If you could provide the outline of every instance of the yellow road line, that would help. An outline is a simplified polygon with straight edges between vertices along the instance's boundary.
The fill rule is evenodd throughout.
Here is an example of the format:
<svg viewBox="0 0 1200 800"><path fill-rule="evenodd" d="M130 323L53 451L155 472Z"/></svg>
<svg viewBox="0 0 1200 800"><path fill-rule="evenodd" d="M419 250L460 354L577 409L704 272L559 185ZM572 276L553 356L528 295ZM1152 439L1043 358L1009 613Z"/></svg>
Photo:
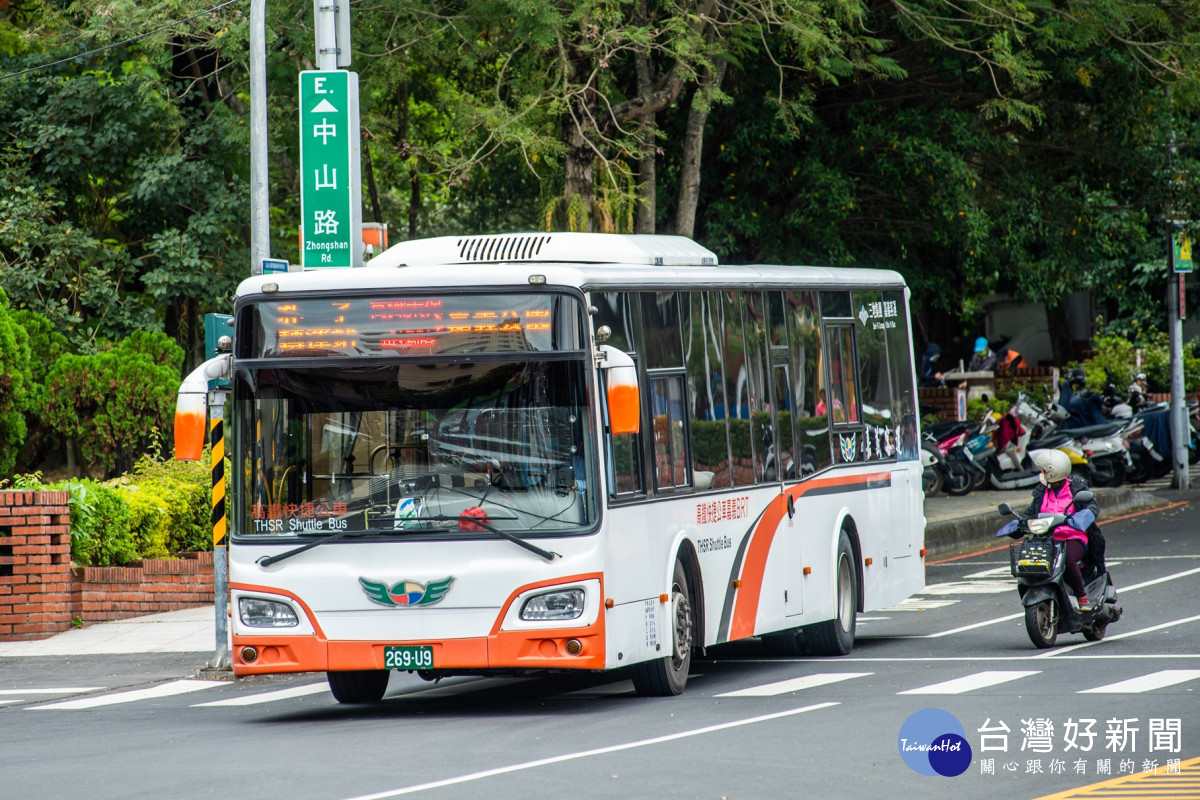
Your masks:
<svg viewBox="0 0 1200 800"><path fill-rule="evenodd" d="M1040 797L1035 800L1099 800L1103 798L1118 798L1166 800L1200 800L1200 757L1180 762L1179 772L1168 772L1163 764L1157 765L1157 772L1141 772L1075 789Z"/></svg>

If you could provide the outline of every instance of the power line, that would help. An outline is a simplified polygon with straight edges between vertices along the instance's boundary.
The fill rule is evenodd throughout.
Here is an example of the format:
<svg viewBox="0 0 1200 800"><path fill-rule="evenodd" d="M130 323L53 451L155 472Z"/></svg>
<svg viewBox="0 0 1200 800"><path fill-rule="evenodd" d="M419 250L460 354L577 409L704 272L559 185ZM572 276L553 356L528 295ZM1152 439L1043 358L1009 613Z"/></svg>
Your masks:
<svg viewBox="0 0 1200 800"><path fill-rule="evenodd" d="M129 39L63 59L5 75L0 75L0 80L24 75L47 68L74 61L81 60L96 54L127 45L214 12L241 1L242 0L227 0L227 1L183 19L168 24L156 29Z"/></svg>

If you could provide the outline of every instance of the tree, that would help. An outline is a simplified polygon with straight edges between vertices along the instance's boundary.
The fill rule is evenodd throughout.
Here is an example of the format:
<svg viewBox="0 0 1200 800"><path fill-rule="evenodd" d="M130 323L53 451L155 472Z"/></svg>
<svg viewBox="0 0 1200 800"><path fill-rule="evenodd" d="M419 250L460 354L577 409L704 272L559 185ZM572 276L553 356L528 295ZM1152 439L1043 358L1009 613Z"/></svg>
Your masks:
<svg viewBox="0 0 1200 800"><path fill-rule="evenodd" d="M197 353L203 338L197 328L198 315L231 295L238 276L246 273L245 182L232 167L244 160L245 133L229 106L214 101L212 76L174 73L193 51L160 35L0 82L0 95L7 112L0 126L0 266L0 283L24 306L43 315L80 350L94 350L102 339L119 339L136 330L168 330ZM45 34L44 50L23 52L5 63L5 73L78 53L81 42L104 46L157 25L162 8L110 19L88 7L45 4L25 16L14 14L0 30ZM208 19L218 31L222 20Z"/></svg>
<svg viewBox="0 0 1200 800"><path fill-rule="evenodd" d="M28 405L31 379L30 354L27 335L23 327L14 319L9 307L8 297L0 289L0 475L8 475L14 466L17 452L25 440L26 432L24 412Z"/></svg>
<svg viewBox="0 0 1200 800"><path fill-rule="evenodd" d="M136 332L112 348L90 355L63 354L53 365L46 378L47 398L43 422L66 441L75 443L85 464L100 473L99 477L110 477L128 471L143 453L162 449L172 430L175 400L184 353L169 337L161 333Z"/></svg>

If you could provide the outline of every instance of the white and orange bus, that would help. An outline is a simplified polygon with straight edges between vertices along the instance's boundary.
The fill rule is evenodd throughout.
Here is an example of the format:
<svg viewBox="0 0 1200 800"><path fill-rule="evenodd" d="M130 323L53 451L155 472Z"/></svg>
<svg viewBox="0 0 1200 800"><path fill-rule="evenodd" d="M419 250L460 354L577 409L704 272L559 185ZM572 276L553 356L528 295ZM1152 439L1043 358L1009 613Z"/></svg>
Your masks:
<svg viewBox="0 0 1200 800"><path fill-rule="evenodd" d="M225 357L233 385L225 423L232 467L229 558L234 672L239 675L324 670L339 702L373 702L384 696L391 670L413 670L424 677L626 669L641 695L672 695L683 691L694 650L756 636L776 652L844 654L854 645L856 613L895 605L924 584L921 472L907 290L897 272L796 266L721 266L712 252L681 237L538 233L418 240L395 245L361 268L262 275L243 281L236 296L232 350Z"/></svg>

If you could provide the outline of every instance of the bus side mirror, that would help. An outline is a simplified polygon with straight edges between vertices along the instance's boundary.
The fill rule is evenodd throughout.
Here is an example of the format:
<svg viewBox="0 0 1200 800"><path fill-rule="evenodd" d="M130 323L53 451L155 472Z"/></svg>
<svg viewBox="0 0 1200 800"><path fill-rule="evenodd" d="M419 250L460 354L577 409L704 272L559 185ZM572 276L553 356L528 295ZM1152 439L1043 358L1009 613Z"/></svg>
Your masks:
<svg viewBox="0 0 1200 800"><path fill-rule="evenodd" d="M598 348L602 355L601 369L605 375L606 394L610 431L612 435L638 433L640 425L640 393L638 384L636 367L630 356L622 351L607 345L600 345Z"/></svg>
<svg viewBox="0 0 1200 800"><path fill-rule="evenodd" d="M202 458L205 441L206 407L207 393L180 392L177 397L174 424L175 459L182 461L198 461Z"/></svg>

